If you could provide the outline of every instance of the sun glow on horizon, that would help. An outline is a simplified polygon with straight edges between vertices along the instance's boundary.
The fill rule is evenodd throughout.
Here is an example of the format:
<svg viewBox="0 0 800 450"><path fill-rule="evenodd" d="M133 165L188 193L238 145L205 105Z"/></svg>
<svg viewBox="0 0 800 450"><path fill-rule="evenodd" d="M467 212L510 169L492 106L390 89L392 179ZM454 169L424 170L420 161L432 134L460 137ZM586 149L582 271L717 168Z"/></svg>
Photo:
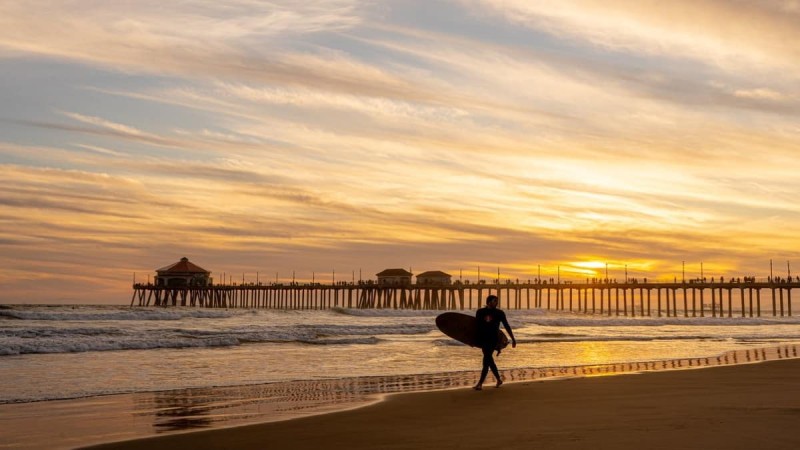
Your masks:
<svg viewBox="0 0 800 450"><path fill-rule="evenodd" d="M602 269L608 266L608 262L598 261L581 261L569 263L569 265L580 268L589 269Z"/></svg>

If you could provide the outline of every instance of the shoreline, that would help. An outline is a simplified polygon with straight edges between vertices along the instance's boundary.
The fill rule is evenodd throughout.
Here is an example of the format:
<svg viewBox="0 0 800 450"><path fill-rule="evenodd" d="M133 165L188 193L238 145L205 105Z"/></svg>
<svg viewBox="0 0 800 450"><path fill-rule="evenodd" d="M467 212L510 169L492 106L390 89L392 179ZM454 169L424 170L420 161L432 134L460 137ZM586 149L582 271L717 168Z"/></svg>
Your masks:
<svg viewBox="0 0 800 450"><path fill-rule="evenodd" d="M761 449L796 448L800 443L800 436L793 431L800 413L800 384L796 383L800 359L791 359L711 367L706 370L674 370L637 373L633 376L589 376L563 379L556 383L543 383L544 380L510 383L499 389L488 388L479 393L466 388L387 395L382 401L360 408L282 421L176 434L83 447L95 449L228 448L254 449L275 446L290 449L316 449L335 442L338 447L355 449L446 448L511 448L585 449L586 445L597 445L601 448L702 448ZM475 424L486 423L488 412L496 417L484 428Z"/></svg>
<svg viewBox="0 0 800 450"><path fill-rule="evenodd" d="M787 342L772 346L735 350L729 350L713 356L658 359L641 361L538 367L517 367L500 369L501 372L508 372L513 376L518 373L527 374L539 373L540 378L558 379L558 374L569 376L591 376L605 370L615 372L610 375L619 375L633 373L637 370L675 370L722 365L756 363L773 360L776 356L771 353L778 353L777 358L800 358L800 343ZM154 395L180 391L225 390L255 388L272 385L298 383L339 381L353 379L361 380L416 377L421 378L428 377L470 375L477 373L478 369L456 371L411 373L392 375L367 375L339 378L323 378L311 380L304 379L262 382L246 384L229 384L135 391L124 391L101 393L93 393L66 397L33 399L27 400L0 401L0 407L14 405L24 405L42 403L80 401L90 399L134 395ZM746 362L740 362L736 358L744 358ZM624 368L624 366L633 366L637 369ZM692 367L694 362L700 367ZM438 391L442 388L433 387ZM527 380L513 380L517 382ZM660 364L660 369L656 368Z"/></svg>
<svg viewBox="0 0 800 450"><path fill-rule="evenodd" d="M191 434L200 430L217 430L271 423L280 423L342 412L362 409L400 393L408 394L464 390L474 384L478 371L460 371L410 375L368 376L343 379L305 380L264 384L183 389L129 394L114 394L69 400L57 400L0 405L0 423L7 432L7 443L0 448L68 448L177 434ZM727 351L719 356L562 367L505 369L500 371L508 385L646 373L665 373L720 366L737 366L783 359L800 358L800 344L784 344L776 346ZM43 420L51 424L45 430L35 426Z"/></svg>
<svg viewBox="0 0 800 450"><path fill-rule="evenodd" d="M241 426L259 423L272 423L360 408L378 402L383 397L397 393L436 391L469 387L475 383L476 371L409 375L359 377L347 379L309 380L284 383L203 389L189 389L111 398L110 400L129 400L112 416L119 418L130 416L132 411L139 428L117 429L116 439L109 435L101 441L83 441L80 445L139 438L169 433L182 433L211 428L215 429ZM733 365L800 357L800 343L725 352L715 357L691 358L638 362L561 367L506 369L500 371L507 382L543 381L649 372L672 371L716 366ZM107 415L98 414L105 423Z"/></svg>

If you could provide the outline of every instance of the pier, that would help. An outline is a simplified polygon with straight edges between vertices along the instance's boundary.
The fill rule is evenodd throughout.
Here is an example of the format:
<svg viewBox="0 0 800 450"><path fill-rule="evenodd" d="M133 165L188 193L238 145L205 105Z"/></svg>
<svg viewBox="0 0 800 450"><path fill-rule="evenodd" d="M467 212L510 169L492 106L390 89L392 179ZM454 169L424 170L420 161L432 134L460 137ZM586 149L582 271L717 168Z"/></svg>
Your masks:
<svg viewBox="0 0 800 450"><path fill-rule="evenodd" d="M629 317L777 317L792 316L792 290L800 287L800 280L783 279L753 280L744 281L679 281L670 283L633 281L626 283L604 282L560 282L536 281L487 284L483 282L473 284L458 282L447 285L406 284L396 285L383 285L372 282L317 284L250 283L192 286L161 286L153 284L134 283L131 306L177 306L207 308L238 308L307 310L337 308L431 310L471 310L483 306L486 295L493 294L499 296L501 308L509 310L533 309Z"/></svg>

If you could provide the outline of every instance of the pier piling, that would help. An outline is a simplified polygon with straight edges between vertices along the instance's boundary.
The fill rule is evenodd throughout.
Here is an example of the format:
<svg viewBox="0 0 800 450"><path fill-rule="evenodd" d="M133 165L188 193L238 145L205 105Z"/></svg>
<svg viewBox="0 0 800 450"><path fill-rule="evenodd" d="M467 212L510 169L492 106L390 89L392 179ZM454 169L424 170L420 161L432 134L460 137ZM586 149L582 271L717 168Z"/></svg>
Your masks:
<svg viewBox="0 0 800 450"><path fill-rule="evenodd" d="M710 316L715 318L734 317L762 317L761 291L767 289L771 293L772 317L792 316L792 290L800 285L789 281L754 282L648 283L629 282L625 284L603 282L589 283L550 283L537 280L529 283L481 284L458 283L450 285L378 285L373 283L299 284L234 284L182 287L170 287L139 283L133 285L130 306L221 308L244 308L317 310L334 308L387 309L471 310L482 305L485 296L492 292L500 296L503 308L510 310L544 309L552 311L631 317L676 317L693 318L706 316L705 291L710 290ZM678 292L682 293L682 309L678 308Z"/></svg>

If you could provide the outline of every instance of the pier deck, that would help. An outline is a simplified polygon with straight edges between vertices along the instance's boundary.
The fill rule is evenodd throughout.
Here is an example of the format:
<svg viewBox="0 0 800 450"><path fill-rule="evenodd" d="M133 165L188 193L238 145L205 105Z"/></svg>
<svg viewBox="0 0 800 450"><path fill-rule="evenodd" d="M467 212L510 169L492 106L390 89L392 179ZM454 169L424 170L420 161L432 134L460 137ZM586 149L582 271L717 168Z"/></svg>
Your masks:
<svg viewBox="0 0 800 450"><path fill-rule="evenodd" d="M507 309L539 309L619 316L696 317L731 317L792 316L792 292L800 283L782 280L767 282L684 282L576 283L572 282L552 283L457 283L449 285L380 285L372 283L302 284L233 284L196 287L168 287L134 283L131 306L184 306L210 308L323 309L327 308L461 310L480 308L486 295L493 294L500 298L500 307Z"/></svg>

